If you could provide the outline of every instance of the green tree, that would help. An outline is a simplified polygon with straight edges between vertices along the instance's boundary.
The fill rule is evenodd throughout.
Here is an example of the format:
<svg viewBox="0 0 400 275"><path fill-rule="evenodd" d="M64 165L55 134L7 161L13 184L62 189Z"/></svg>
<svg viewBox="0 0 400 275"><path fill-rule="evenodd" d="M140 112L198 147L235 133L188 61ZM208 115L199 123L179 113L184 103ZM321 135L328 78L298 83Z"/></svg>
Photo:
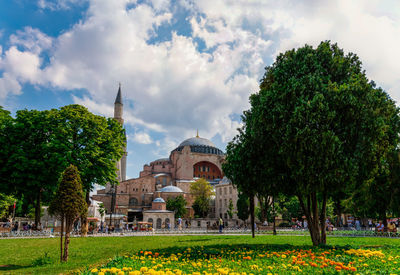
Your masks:
<svg viewBox="0 0 400 275"><path fill-rule="evenodd" d="M181 195L180 195L175 198L168 198L166 205L167 210L174 211L175 215L175 217L183 217L186 215L187 211L186 207L187 203L183 196Z"/></svg>
<svg viewBox="0 0 400 275"><path fill-rule="evenodd" d="M244 223L248 219L250 214L249 205L249 199L244 193L240 192L239 192L238 196L237 205L237 212L238 218L242 220Z"/></svg>
<svg viewBox="0 0 400 275"><path fill-rule="evenodd" d="M105 214L105 207L103 203L101 203L99 204L99 208L98 210L101 217L101 221L103 222L103 218Z"/></svg>
<svg viewBox="0 0 400 275"><path fill-rule="evenodd" d="M61 221L60 244L60 260L66 262L68 259L68 253L70 238L70 234L75 220L79 218L79 216L87 213L87 205L84 198L84 194L82 188L82 184L77 166L71 165L64 171L56 194L49 207L49 213L50 213L59 217ZM63 248L64 225L65 223L65 234L64 251Z"/></svg>
<svg viewBox="0 0 400 275"><path fill-rule="evenodd" d="M8 129L8 135L10 139L9 147L12 152L9 156L7 167L9 174L8 180L12 187L10 193L15 195L18 199L24 198L23 202L27 203L26 210L32 205L34 208L34 216L36 226L40 223L41 204L50 202L51 198L57 187L57 182L62 169L60 169L60 159L57 153L53 150L52 145L55 142L53 133L56 125L52 119L52 111L22 110L16 112L15 122Z"/></svg>
<svg viewBox="0 0 400 275"><path fill-rule="evenodd" d="M234 214L234 207L232 199L229 200L229 201L227 213L230 219L232 219L232 218Z"/></svg>
<svg viewBox="0 0 400 275"><path fill-rule="evenodd" d="M76 166L80 172L87 205L90 205L89 193L93 190L95 184L104 186L108 183L113 185L118 184L116 170L116 162L123 156L126 139L124 129L116 120L92 114L84 106L74 104L62 107L55 115L55 119L58 125L55 135L56 142L54 144L56 151L60 154L64 167L70 163ZM84 216L82 222L83 234L86 234L87 221Z"/></svg>
<svg viewBox="0 0 400 275"><path fill-rule="evenodd" d="M7 195L0 193L0 219L6 218L9 213L10 207L14 205L15 201L15 198L12 196Z"/></svg>
<svg viewBox="0 0 400 275"><path fill-rule="evenodd" d="M300 219L303 215L303 213L298 199L294 196L286 197L288 196L280 196L276 201L277 209L277 213L282 215L282 219L286 220L290 222L294 219Z"/></svg>
<svg viewBox="0 0 400 275"><path fill-rule="evenodd" d="M207 216L212 196L216 194L215 193L212 186L211 186L209 182L202 178L192 183L190 187L190 191L191 195L195 198L195 200L192 206L194 210L196 215L203 218Z"/></svg>
<svg viewBox="0 0 400 275"><path fill-rule="evenodd" d="M291 50L279 55L271 66L267 67L260 85L260 92L250 96L252 120L250 125L251 131L251 139L258 140L257 148L264 153L265 177L279 183L283 193L297 196L301 207L307 218L313 246L326 242L325 222L328 196L335 191L344 189L347 184L354 186L373 180L383 159L389 150L388 139L389 121L396 107L387 94L368 80L357 56L351 53L346 55L337 45L329 42L323 42L315 49L307 45L296 50Z"/></svg>
<svg viewBox="0 0 400 275"><path fill-rule="evenodd" d="M14 186L10 180L10 161L9 163L11 152L12 154L11 146L12 142L12 138L9 134L11 129L14 122L13 118L11 116L9 111L5 110L0 105L0 191L6 194L10 194L12 191L11 187Z"/></svg>

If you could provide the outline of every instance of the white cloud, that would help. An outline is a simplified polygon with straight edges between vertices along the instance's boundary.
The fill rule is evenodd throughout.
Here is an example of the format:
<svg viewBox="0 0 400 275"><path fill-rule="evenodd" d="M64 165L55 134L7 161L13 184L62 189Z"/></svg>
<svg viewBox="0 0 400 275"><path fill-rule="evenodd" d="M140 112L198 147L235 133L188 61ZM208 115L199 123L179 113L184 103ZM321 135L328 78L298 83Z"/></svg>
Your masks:
<svg viewBox="0 0 400 275"><path fill-rule="evenodd" d="M131 139L129 135L128 138L128 139L133 141L137 143L144 144L149 144L153 143L153 141L149 134L145 132L137 131L137 133L136 131Z"/></svg>
<svg viewBox="0 0 400 275"><path fill-rule="evenodd" d="M46 9L54 11L55 10L65 10L70 9L74 6L78 5L82 5L84 3L88 1L86 0L38 0L37 4L40 9Z"/></svg>
<svg viewBox="0 0 400 275"><path fill-rule="evenodd" d="M7 80L1 77L0 93L4 98L8 92L18 93L20 89L15 81L46 85L68 90L83 89L88 91L87 95L73 98L76 103L83 104L96 113L112 116L118 81L123 83L122 89L124 97L124 118L126 123L144 130L137 140L159 144L156 154L164 154L183 139L194 135L197 127L203 137L210 138L219 135L225 143L232 138L240 124L230 118L232 114L239 114L249 106L248 99L249 94L258 90L258 83L266 67L277 53L306 44L317 45L320 41L330 39L346 50L356 52L363 62L369 76L386 89L395 99L399 100L400 42L400 7L397 1L386 2L386 6L380 1L343 0L325 1L308 0L304 1L288 0L284 1L206 0L199 1L185 0L174 2L154 0L141 2L122 0L91 0L84 19L56 38L49 38L31 27L10 37L11 47L0 54L0 69L7 73ZM172 30L171 40L148 44L149 39L157 37L157 28L161 26L168 27L176 20L175 5L187 8L187 19L192 29L192 37L181 35L179 30ZM77 0L52 1L42 0L38 4L43 8L71 7ZM42 65L41 52L49 48L50 64ZM150 131L163 132L164 139L153 141L150 135ZM199 51L198 39L203 41L206 49Z"/></svg>
<svg viewBox="0 0 400 275"><path fill-rule="evenodd" d="M53 42L52 38L48 36L39 30L28 26L29 27L25 27L23 31L17 31L16 34L12 34L9 39L12 45L21 46L26 50L37 54L41 53L43 50L47 50L51 48Z"/></svg>
<svg viewBox="0 0 400 275"><path fill-rule="evenodd" d="M17 80L9 74L8 73L4 73L2 77L0 79L0 102L5 100L8 95L10 94L17 95L21 94L21 86Z"/></svg>

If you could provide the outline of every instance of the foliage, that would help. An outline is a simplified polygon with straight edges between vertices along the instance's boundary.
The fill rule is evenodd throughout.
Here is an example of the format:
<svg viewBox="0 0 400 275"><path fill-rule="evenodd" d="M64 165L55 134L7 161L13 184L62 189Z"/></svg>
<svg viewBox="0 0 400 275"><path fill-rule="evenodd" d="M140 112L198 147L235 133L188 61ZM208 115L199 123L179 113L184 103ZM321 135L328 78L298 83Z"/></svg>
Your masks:
<svg viewBox="0 0 400 275"><path fill-rule="evenodd" d="M276 199L275 206L277 213L282 215L282 219L283 219L290 222L294 219L301 219L303 215L303 213L298 199L294 196L288 197L284 196L280 196L280 197Z"/></svg>
<svg viewBox="0 0 400 275"><path fill-rule="evenodd" d="M104 217L105 213L105 207L103 203L101 203L99 204L99 208L98 210L101 217L102 218Z"/></svg>
<svg viewBox="0 0 400 275"><path fill-rule="evenodd" d="M238 194L237 207L237 214L238 218L242 220L244 222L248 219L250 214L249 205L249 198L243 193L239 192Z"/></svg>
<svg viewBox="0 0 400 275"><path fill-rule="evenodd" d="M107 119L101 116L95 115L88 111L85 107L76 104L62 107L55 115L58 125L56 135L57 141L56 148L64 157L62 162L65 166L70 163L76 166L80 172L84 191L85 191L88 200L88 193L93 190L94 184L105 186L107 183L118 184L116 174L116 161L122 157L126 140L124 131L121 125L115 120L111 118Z"/></svg>
<svg viewBox="0 0 400 275"><path fill-rule="evenodd" d="M215 193L213 189L213 188L208 181L202 178L201 178L191 184L190 189L190 193L194 196L195 200L192 206L194 210L196 215L203 218L207 216L211 201L211 197L216 194Z"/></svg>
<svg viewBox="0 0 400 275"><path fill-rule="evenodd" d="M0 193L0 219L5 218L8 213L11 206L13 206L14 202L15 202L15 198L12 196L6 195L2 193Z"/></svg>
<svg viewBox="0 0 400 275"><path fill-rule="evenodd" d="M26 214L32 204L35 208L35 222L39 223L41 203L49 203L54 195L59 177L64 168L71 163L77 166L80 171L88 203L89 193L93 188L94 184L104 185L108 182L116 184L116 169L115 162L121 158L125 144L125 132L117 121L92 114L85 107L78 105L67 105L58 110L54 109L49 111L24 110L17 111L16 118L12 119L8 112L0 108L0 192L8 194L14 194L16 198L24 203L21 210Z"/></svg>
<svg viewBox="0 0 400 275"><path fill-rule="evenodd" d="M11 116L9 111L5 110L0 105L0 193L10 194L10 187L12 186L8 180L10 173L9 165L10 165L9 159L12 152L10 145L12 140L9 134L10 133L10 129L13 123L13 119Z"/></svg>
<svg viewBox="0 0 400 275"><path fill-rule="evenodd" d="M346 55L337 45L329 42L323 42L316 48L307 45L296 50L291 50L279 55L271 66L267 67L260 85L260 91L250 97L251 109L244 113L244 125L239 134L228 147L227 163L243 154L244 169L239 169L242 173L251 168L246 159L254 155L262 167L256 167L259 171L258 178L267 179L261 182L254 177L255 173L245 173L258 193L269 194L261 189L267 187L269 182L279 187L281 192L288 196L293 195L298 197L302 210L307 217L311 238L315 246L326 242L325 222L328 197L330 193L347 188L356 188L374 178L382 161L390 148L388 140L391 133L389 122L392 117L397 115L397 108L387 94L369 81L361 67L361 63L356 55L350 53ZM242 150L232 150L243 146ZM257 152L263 155L258 157Z"/></svg>
<svg viewBox="0 0 400 275"><path fill-rule="evenodd" d="M168 198L166 205L167 210L174 211L175 215L175 217L183 217L186 215L187 211L186 207L187 203L183 196L181 195L180 195L175 198Z"/></svg>
<svg viewBox="0 0 400 275"><path fill-rule="evenodd" d="M51 264L53 263L53 261L49 254L50 253L46 251L43 256L39 257L33 261L32 265L35 266L39 266Z"/></svg>
<svg viewBox="0 0 400 275"><path fill-rule="evenodd" d="M228 206L227 213L230 219L232 219L232 218L234 214L234 207L232 199L230 199L229 202Z"/></svg>
<svg viewBox="0 0 400 275"><path fill-rule="evenodd" d="M68 261L68 254L69 236L73 226L74 221L81 215L85 214L87 210L87 205L83 196L82 185L78 170L74 165L71 165L65 169L56 194L49 207L49 213L60 217L62 225L60 229L63 229L63 224L65 220L65 242L63 255L61 257L62 261ZM62 244L63 232L60 233L61 244ZM62 255L62 245L61 247L61 253Z"/></svg>
<svg viewBox="0 0 400 275"><path fill-rule="evenodd" d="M41 202L49 203L52 195L55 191L57 187L57 182L62 169L59 167L60 161L58 154L53 150L52 145L54 141L53 133L56 126L52 117L53 111L21 110L17 112L13 125L9 126L8 135L11 140L9 144L12 152L9 157L9 161L7 168L9 175L8 179L12 187L10 193L15 195L18 199L24 197L23 202L29 203L26 211L31 204L34 208L35 223L37 226L40 221Z"/></svg>

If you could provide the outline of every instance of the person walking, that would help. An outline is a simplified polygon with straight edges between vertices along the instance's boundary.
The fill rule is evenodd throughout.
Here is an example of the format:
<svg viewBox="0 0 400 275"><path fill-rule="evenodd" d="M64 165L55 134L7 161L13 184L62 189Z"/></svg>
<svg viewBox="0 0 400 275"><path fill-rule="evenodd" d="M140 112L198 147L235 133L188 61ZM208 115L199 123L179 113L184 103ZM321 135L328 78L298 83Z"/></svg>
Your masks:
<svg viewBox="0 0 400 275"><path fill-rule="evenodd" d="M223 221L221 217L219 220L219 233L222 233L223 225Z"/></svg>
<svg viewBox="0 0 400 275"><path fill-rule="evenodd" d="M178 219L178 230L181 231L182 229L182 220L180 216Z"/></svg>

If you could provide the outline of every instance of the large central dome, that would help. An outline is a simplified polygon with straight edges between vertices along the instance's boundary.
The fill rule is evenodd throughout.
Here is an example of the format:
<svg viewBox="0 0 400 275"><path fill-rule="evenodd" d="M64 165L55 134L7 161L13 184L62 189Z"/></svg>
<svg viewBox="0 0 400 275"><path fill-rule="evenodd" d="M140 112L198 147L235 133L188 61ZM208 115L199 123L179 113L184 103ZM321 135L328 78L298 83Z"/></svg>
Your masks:
<svg viewBox="0 0 400 275"><path fill-rule="evenodd" d="M210 154L223 155L223 152L214 145L210 140L197 136L195 137L184 140L176 149L172 150L175 151L182 151L182 149L186 146L190 146L191 152L201 153Z"/></svg>
<svg viewBox="0 0 400 275"><path fill-rule="evenodd" d="M198 137L195 137L184 140L179 146L205 146L216 147L210 140L203 138Z"/></svg>

